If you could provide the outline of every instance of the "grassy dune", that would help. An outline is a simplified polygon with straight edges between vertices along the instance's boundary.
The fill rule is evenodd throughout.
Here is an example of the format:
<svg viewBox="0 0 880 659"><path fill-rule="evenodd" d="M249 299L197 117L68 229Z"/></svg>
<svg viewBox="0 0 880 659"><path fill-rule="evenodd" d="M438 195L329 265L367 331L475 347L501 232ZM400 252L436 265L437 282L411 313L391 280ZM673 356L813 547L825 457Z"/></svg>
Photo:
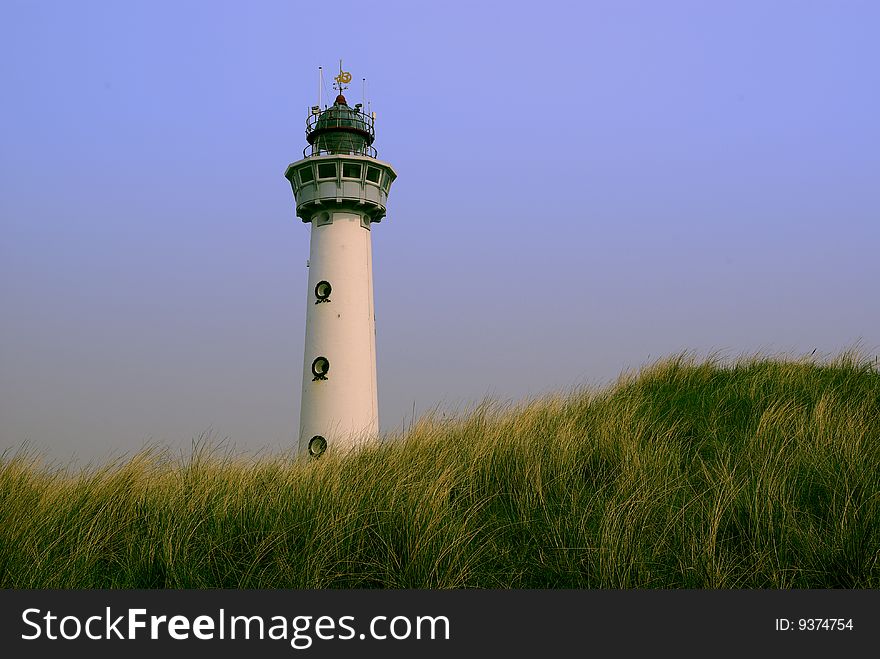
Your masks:
<svg viewBox="0 0 880 659"><path fill-rule="evenodd" d="M664 360L601 391L580 391L509 407L486 404L453 420L424 419L398 440L345 457L330 453L311 463L298 463L286 456L253 460L202 450L185 462L151 450L123 462L80 472L45 468L29 453L5 454L0 461L0 586L7 588L313 588L336 587L434 588L632 588L880 588L880 375L875 364L846 355L830 363L763 359L699 363L685 357Z"/></svg>

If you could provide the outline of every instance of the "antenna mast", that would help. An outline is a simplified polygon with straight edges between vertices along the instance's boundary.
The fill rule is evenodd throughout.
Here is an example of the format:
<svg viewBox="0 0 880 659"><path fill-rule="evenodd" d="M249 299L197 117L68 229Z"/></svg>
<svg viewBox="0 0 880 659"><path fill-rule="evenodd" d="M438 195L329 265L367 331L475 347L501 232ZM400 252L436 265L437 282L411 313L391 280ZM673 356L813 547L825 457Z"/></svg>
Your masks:
<svg viewBox="0 0 880 659"><path fill-rule="evenodd" d="M348 87L348 83L351 81L352 77L350 73L343 70L342 65L342 58L339 61L339 74L334 77L335 82L334 86L340 95Z"/></svg>
<svg viewBox="0 0 880 659"><path fill-rule="evenodd" d="M319 101L318 106L320 110L322 103L322 99L323 77L323 71L321 66L319 66Z"/></svg>

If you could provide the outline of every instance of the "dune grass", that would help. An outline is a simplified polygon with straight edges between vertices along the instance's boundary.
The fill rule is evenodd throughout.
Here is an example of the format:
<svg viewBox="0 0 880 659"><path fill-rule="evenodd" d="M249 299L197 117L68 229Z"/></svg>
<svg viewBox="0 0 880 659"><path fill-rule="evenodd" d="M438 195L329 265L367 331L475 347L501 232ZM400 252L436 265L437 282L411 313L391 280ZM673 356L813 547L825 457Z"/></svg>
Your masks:
<svg viewBox="0 0 880 659"><path fill-rule="evenodd" d="M154 449L121 462L77 472L43 467L35 456L20 451L0 459L0 586L7 588L759 588L880 588L880 375L875 364L847 354L827 363L760 358L700 362L685 356L661 361L600 391L583 390L509 406L488 403L450 420L426 416L402 436L346 457L328 452L318 460L299 462L289 456L249 459L203 448L184 461Z"/></svg>

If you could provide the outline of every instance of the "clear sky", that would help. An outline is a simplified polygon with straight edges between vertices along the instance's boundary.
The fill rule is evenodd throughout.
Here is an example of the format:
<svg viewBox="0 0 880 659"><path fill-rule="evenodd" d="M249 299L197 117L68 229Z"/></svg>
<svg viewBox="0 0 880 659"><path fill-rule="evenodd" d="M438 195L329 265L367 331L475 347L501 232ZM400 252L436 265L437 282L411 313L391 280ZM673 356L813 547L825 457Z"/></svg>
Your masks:
<svg viewBox="0 0 880 659"><path fill-rule="evenodd" d="M834 354L857 345L870 356L880 351L880 4L871 1L591 2L30 2L5 0L0 9L0 450L28 442L56 460L100 460L152 442L185 448L204 431L242 451L279 450L296 444L307 290L308 227L298 220L284 167L302 156L307 108L317 102L317 66L332 72L341 57L354 78L349 100L359 101L362 76L376 112L378 156L396 166L387 219L373 230L381 423L389 431L429 408L455 409L489 396L510 401L581 384L603 385L622 372L681 350L736 356L742 353Z"/></svg>

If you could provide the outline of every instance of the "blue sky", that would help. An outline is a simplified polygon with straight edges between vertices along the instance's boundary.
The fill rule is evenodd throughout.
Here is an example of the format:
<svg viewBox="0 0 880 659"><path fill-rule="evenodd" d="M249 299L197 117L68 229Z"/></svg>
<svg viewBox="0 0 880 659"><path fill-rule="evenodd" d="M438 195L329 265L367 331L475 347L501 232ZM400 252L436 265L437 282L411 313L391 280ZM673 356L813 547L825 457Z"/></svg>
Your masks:
<svg viewBox="0 0 880 659"><path fill-rule="evenodd" d="M303 154L305 117L317 94L317 66L332 72L341 57L356 82L366 76L377 121L377 149L398 171L386 220L373 231L381 423L390 431L424 410L462 408L487 396L511 401L581 384L601 385L658 357L679 352L833 354L857 345L870 356L880 352L880 224L880 43L876 38L880 6L871 2L727 2L441 3L154 2L5 2L0 9L0 311L0 450L27 441L54 459L101 459L154 442L182 448L206 431L243 451L280 450L296 444L305 313L308 228L297 219L284 168Z"/></svg>

